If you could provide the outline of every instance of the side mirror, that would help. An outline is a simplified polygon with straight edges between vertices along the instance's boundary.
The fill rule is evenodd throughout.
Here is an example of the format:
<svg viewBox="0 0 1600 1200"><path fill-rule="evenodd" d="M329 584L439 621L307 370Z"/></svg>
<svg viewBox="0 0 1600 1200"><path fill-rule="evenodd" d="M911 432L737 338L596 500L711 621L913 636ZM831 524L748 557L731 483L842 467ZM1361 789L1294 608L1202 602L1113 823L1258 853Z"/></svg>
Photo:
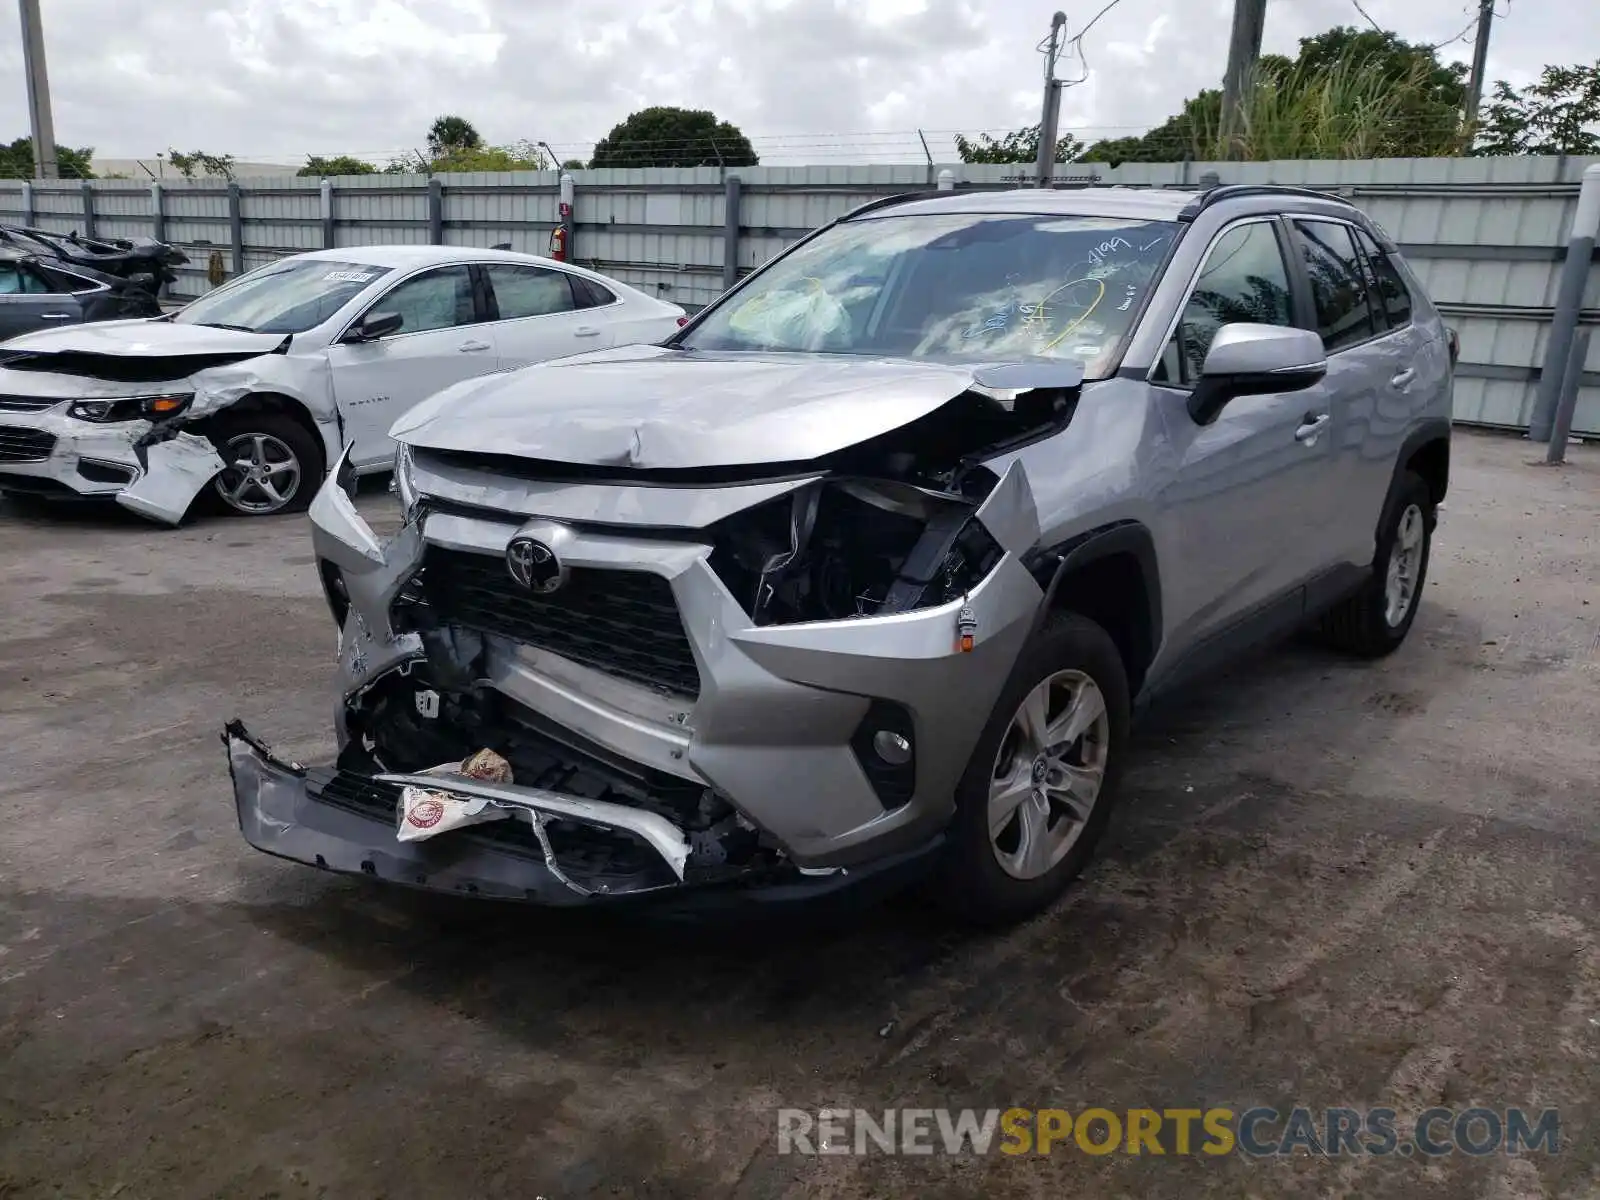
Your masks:
<svg viewBox="0 0 1600 1200"><path fill-rule="evenodd" d="M1321 340L1316 333L1302 329L1247 323L1229 323L1219 329L1208 352L1199 378L1188 402L1188 412L1199 425L1211 424L1229 401L1240 396L1293 392L1313 386L1326 375L1327 363Z"/></svg>
<svg viewBox="0 0 1600 1200"><path fill-rule="evenodd" d="M403 314L396 312L378 312L367 315L362 322L348 331L342 341L349 343L356 343L372 341L396 332L402 328L404 319Z"/></svg>

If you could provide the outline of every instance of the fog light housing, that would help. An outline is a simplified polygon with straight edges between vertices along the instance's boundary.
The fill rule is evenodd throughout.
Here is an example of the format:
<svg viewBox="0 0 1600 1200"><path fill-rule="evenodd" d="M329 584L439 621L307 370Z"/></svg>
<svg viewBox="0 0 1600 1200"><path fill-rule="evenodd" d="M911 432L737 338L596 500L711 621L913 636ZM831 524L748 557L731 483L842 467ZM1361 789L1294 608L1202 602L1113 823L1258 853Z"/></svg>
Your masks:
<svg viewBox="0 0 1600 1200"><path fill-rule="evenodd" d="M911 801L915 788L915 742L910 711L898 703L881 699L873 699L851 738L851 747L863 771L885 809L897 808Z"/></svg>
<svg viewBox="0 0 1600 1200"><path fill-rule="evenodd" d="M872 746L876 755L888 765L898 767L911 763L913 753L910 741L903 734L887 729L880 729L873 735Z"/></svg>

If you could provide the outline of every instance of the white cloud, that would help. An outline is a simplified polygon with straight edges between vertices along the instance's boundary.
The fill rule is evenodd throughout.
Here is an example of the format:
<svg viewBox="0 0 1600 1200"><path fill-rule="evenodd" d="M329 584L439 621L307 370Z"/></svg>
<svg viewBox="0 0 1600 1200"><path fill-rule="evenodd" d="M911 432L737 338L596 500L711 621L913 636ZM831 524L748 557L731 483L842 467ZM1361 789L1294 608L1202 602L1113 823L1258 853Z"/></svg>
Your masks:
<svg viewBox="0 0 1600 1200"><path fill-rule="evenodd" d="M433 116L450 111L471 119L492 142L543 138L565 156L580 156L632 109L654 103L709 108L744 129L768 162L920 160L916 129L927 130L936 155L949 156L951 132L1011 129L1037 120L1040 42L1052 7L1005 0L539 0L51 0L44 13L58 137L110 157L147 157L173 146L232 153L242 160L295 162L308 153L359 153L375 159L419 144ZM1218 84L1225 58L1231 0L1121 0L1084 40L1089 78L1066 93L1062 126L1083 138L1139 131L1165 119L1198 90ZM1495 24L1489 75L1524 82L1548 62L1591 62L1600 57L1600 23L1592 19L1593 0L1509 0L1509 12ZM1477 0L1367 0L1372 15L1410 40L1442 41L1464 27ZM1363 20L1348 0L1271 0L1264 49L1293 54L1299 37ZM26 133L27 121L16 19L0 11L0 137ZM1465 61L1471 44L1454 44L1440 53ZM1062 65L1069 78L1082 68L1075 60Z"/></svg>

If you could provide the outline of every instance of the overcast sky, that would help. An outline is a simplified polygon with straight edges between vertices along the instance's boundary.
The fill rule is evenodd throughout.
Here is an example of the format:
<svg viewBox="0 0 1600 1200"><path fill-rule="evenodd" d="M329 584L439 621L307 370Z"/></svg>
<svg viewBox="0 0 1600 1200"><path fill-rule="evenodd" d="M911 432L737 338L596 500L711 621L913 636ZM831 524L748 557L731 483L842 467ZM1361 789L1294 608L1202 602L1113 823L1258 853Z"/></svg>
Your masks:
<svg viewBox="0 0 1600 1200"><path fill-rule="evenodd" d="M47 52L58 142L95 148L99 158L149 157L168 148L233 154L240 161L299 162L307 153L356 153L377 161L421 141L431 118L447 110L468 117L492 143L543 138L563 157L586 157L594 141L631 110L654 103L709 108L742 128L769 163L905 160L916 148L914 129L927 129L936 157L949 158L952 131L1001 130L1037 121L1042 62L1035 50L1056 4L1019 0L43 0ZM1164 119L1200 88L1217 85L1224 65L1231 0L1121 0L1084 38L1089 78L1066 92L1062 125L1084 139L1139 131ZM1501 0L1490 53L1490 77L1526 82L1545 64L1600 60L1596 0ZM1369 13L1410 41L1443 42L1466 27L1477 0L1366 0ZM1363 23L1350 0L1269 0L1265 49L1292 53L1297 39L1341 23ZM0 132L7 141L28 131L16 7L6 2L0 9ZM1105 1L1066 5L1069 36ZM1440 52L1465 61L1471 39ZM1083 64L1063 63L1062 76L1076 78Z"/></svg>

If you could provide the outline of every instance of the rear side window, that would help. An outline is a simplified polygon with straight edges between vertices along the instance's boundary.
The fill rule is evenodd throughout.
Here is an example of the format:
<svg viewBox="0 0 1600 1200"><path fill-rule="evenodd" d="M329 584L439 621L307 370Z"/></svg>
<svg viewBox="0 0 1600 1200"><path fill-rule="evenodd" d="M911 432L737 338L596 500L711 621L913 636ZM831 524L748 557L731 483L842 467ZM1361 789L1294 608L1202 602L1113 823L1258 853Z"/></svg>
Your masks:
<svg viewBox="0 0 1600 1200"><path fill-rule="evenodd" d="M579 275L568 275L574 296L576 307L580 309L605 306L617 302L617 297L602 285Z"/></svg>
<svg viewBox="0 0 1600 1200"><path fill-rule="evenodd" d="M566 273L544 268L504 264L489 264L485 269L496 300L500 320L508 320L570 311L575 307L573 291Z"/></svg>
<svg viewBox="0 0 1600 1200"><path fill-rule="evenodd" d="M1288 327L1293 324L1289 278L1272 222L1260 221L1237 226L1223 233L1212 246L1174 334L1154 374L1153 381L1188 386L1196 381L1218 330L1225 324L1244 322Z"/></svg>
<svg viewBox="0 0 1600 1200"><path fill-rule="evenodd" d="M1367 281L1348 226L1335 222L1295 220L1294 227L1311 286L1318 329L1326 350L1332 352L1369 339L1377 332L1369 304Z"/></svg>
<svg viewBox="0 0 1600 1200"><path fill-rule="evenodd" d="M1374 298L1378 311L1386 317L1390 328L1399 328L1409 323L1412 317L1412 300L1403 278L1390 258L1364 231L1356 230L1356 238L1372 269L1375 289Z"/></svg>
<svg viewBox="0 0 1600 1200"><path fill-rule="evenodd" d="M47 294L53 291L38 273L23 265L14 263L0 263L0 294L8 295L19 294Z"/></svg>

